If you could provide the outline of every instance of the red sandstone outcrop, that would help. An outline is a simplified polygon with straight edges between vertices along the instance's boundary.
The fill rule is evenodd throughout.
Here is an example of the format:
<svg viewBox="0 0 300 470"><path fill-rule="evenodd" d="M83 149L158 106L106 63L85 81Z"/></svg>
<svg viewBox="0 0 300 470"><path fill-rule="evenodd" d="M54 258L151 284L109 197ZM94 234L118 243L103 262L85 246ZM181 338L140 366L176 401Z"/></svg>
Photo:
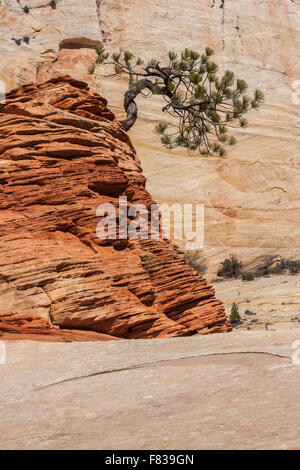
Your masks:
<svg viewBox="0 0 300 470"><path fill-rule="evenodd" d="M106 106L106 101L97 94L90 92L86 84L68 77L53 79L44 84L24 86L9 93L5 104L0 107L0 337L12 337L33 334L53 340L88 339L93 339L169 337L230 331L222 304L215 299L213 288L191 268L187 266L175 245L167 240L100 240L96 235L97 218L96 209L101 203L110 203L117 207L119 195L126 195L129 204L142 202L149 207L153 200L145 188L145 179L135 152L127 134ZM152 264L149 270L145 261L150 255Z"/></svg>

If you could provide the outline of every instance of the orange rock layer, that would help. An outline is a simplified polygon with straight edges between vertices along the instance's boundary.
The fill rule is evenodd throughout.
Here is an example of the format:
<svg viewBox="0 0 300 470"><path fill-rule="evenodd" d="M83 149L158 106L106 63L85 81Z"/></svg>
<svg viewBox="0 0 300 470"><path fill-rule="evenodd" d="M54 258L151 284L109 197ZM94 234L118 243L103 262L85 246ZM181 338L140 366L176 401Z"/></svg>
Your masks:
<svg viewBox="0 0 300 470"><path fill-rule="evenodd" d="M97 218L96 209L100 204L111 203L117 208L119 195L128 196L128 205L142 203L148 207L154 202L145 188L145 180L134 149L127 134L106 106L106 101L97 94L90 92L86 84L68 77L60 77L38 86L32 85L24 86L9 93L5 103L0 106L0 338L29 337L50 340L70 340L171 337L230 331L223 305L216 300L211 286L186 264L176 246L168 240L100 240L96 235ZM151 266L146 265L151 258Z"/></svg>

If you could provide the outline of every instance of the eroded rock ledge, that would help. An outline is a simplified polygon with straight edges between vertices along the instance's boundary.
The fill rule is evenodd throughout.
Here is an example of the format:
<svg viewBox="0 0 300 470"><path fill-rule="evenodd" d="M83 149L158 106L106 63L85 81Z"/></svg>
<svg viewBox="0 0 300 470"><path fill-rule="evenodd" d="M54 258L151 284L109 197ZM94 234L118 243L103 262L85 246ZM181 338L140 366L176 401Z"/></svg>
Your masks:
<svg viewBox="0 0 300 470"><path fill-rule="evenodd" d="M127 134L106 106L106 101L98 95L89 91L87 84L68 77L59 77L40 85L23 86L9 93L5 104L0 107L0 338L31 337L53 340L71 340L169 337L230 331L223 306L215 297L213 288L191 268L185 264L181 254L173 243L163 240L134 240L123 243L112 240L99 240L96 235L96 208L103 203L111 203L117 208L119 195L127 195L128 204L143 202L147 207L154 202L145 188L145 182L138 159ZM147 269L144 260L150 253L153 260L152 270Z"/></svg>

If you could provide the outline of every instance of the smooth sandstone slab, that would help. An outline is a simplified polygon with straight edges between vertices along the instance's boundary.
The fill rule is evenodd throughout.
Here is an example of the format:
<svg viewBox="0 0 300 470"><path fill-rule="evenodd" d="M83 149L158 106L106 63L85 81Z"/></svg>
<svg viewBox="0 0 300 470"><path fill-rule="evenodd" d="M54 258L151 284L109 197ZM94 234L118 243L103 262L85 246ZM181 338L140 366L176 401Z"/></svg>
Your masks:
<svg viewBox="0 0 300 470"><path fill-rule="evenodd" d="M7 342L7 364L0 366L1 399L0 444L1 449L230 449L291 449L300 447L299 427L300 423L299 400L300 366L292 363L291 356L295 351L292 347L293 342L300 339L298 330L282 330L274 332L236 332L227 334L155 340L151 341L137 340L112 342L59 344L55 343Z"/></svg>

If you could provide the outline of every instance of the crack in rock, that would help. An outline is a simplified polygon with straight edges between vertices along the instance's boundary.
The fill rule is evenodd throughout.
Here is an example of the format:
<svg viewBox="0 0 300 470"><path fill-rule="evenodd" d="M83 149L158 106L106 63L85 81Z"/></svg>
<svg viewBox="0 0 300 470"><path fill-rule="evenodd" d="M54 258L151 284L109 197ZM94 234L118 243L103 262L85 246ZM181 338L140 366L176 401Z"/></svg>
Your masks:
<svg viewBox="0 0 300 470"><path fill-rule="evenodd" d="M222 27L223 43L223 51L225 48L225 30L224 26L225 20L225 0L221 0L220 7L221 10L222 8Z"/></svg>
<svg viewBox="0 0 300 470"><path fill-rule="evenodd" d="M283 188L278 186L275 186L271 188L270 191L271 191L275 189L281 190L282 192L287 193L289 192Z"/></svg>
<svg viewBox="0 0 300 470"><path fill-rule="evenodd" d="M262 351L233 351L231 352L211 353L207 354L195 355L181 357L149 362L121 368L105 370L105 371L91 373L91 374L84 375L68 378L42 386L34 388L34 391L38 391L46 389L50 387L64 383L87 378L119 372L126 371L134 370L144 368L148 366L160 364L165 363L172 361L178 361L188 359L207 357L228 355L241 354L251 354L266 355L276 357L282 359L287 359L291 360L292 359L288 356Z"/></svg>
<svg viewBox="0 0 300 470"><path fill-rule="evenodd" d="M241 33L241 30L239 22L240 22L240 18L241 17L237 16L237 24L235 28L237 30L238 34L241 44L241 49L244 54L245 51L244 45Z"/></svg>
<svg viewBox="0 0 300 470"><path fill-rule="evenodd" d="M60 0L50 0L48 3L36 6L30 7L27 5L22 5L21 1L19 0L17 0L18 3L24 12L24 13L28 14L31 10L44 8L51 7L52 9L56 9L58 4Z"/></svg>

